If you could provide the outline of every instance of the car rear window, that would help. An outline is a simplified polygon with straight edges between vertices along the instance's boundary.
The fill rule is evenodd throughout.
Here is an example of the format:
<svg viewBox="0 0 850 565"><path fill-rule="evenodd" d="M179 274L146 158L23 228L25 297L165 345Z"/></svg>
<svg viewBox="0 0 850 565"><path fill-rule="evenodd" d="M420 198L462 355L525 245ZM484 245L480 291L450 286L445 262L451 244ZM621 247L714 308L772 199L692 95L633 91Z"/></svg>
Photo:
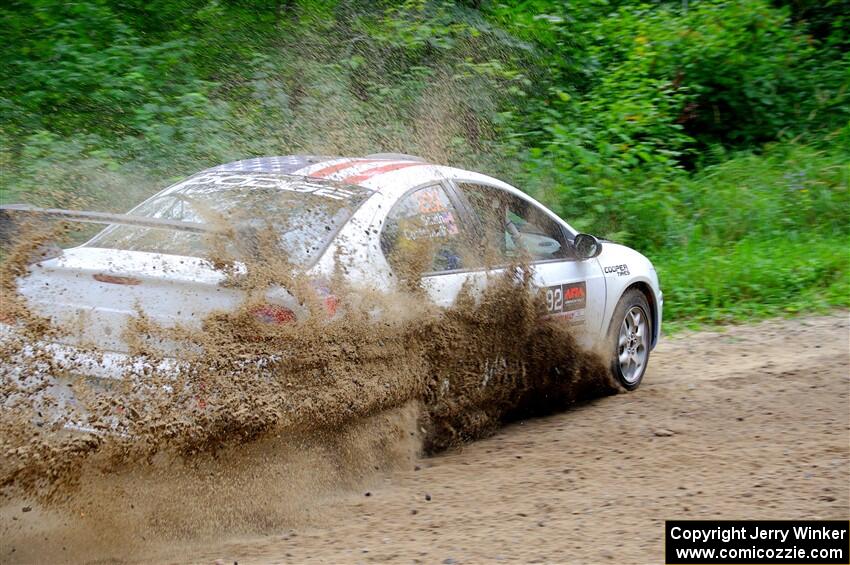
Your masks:
<svg viewBox="0 0 850 565"><path fill-rule="evenodd" d="M251 252L270 252L265 249L251 249L252 234L271 233L280 253L284 253L292 264L309 267L319 257L339 230L373 192L362 187L275 173L246 173L221 171L200 173L165 190L136 207L129 215L207 224L231 230L234 236L226 245L226 252L238 259ZM211 235L113 224L92 239L85 246L207 257L211 252Z"/></svg>

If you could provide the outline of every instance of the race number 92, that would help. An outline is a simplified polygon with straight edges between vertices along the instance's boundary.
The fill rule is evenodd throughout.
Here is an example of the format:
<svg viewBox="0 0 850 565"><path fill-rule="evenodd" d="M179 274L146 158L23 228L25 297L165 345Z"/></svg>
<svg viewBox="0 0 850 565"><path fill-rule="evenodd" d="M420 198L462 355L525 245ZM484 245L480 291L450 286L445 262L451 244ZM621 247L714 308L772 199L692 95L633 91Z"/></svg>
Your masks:
<svg viewBox="0 0 850 565"><path fill-rule="evenodd" d="M554 287L548 287L546 290L546 299L547 309L549 313L561 312L563 309L563 289L561 285Z"/></svg>

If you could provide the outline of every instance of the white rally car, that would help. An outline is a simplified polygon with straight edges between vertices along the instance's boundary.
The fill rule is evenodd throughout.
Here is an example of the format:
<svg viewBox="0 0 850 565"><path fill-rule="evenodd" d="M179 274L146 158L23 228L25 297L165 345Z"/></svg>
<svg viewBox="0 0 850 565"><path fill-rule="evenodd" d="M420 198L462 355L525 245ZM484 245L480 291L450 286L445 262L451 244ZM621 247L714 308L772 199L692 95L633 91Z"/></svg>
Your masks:
<svg viewBox="0 0 850 565"><path fill-rule="evenodd" d="M50 317L68 332L53 348L58 357L71 357L75 346L94 344L102 352L90 367L95 374L112 358L125 357L128 349L122 338L125 323L141 309L148 318L166 327L201 320L210 312L238 307L243 297L237 288L221 284L227 276L206 260L205 238L215 215L242 218L244 226L258 220L272 226L289 261L317 280L329 280L331 273L343 271L352 283L390 289L400 278L399 258L409 242L438 235L440 244L428 248L421 284L436 304L450 306L464 284L486 284L487 275L521 259L531 263L535 285L544 290L549 315L572 325L585 345L610 353L612 375L629 391L640 385L652 350L658 341L662 316L662 295L655 269L646 257L627 247L576 232L570 225L517 188L483 174L434 164L407 155L382 154L359 158L293 156L247 159L205 170L158 193L124 215L34 209L21 205L3 206L8 215L12 210L46 213L74 220L109 224L105 229L83 245L62 250L31 265L17 285L32 311ZM283 322L299 316L299 306L285 293L261 315ZM487 258L468 252L470 241L487 242Z"/></svg>

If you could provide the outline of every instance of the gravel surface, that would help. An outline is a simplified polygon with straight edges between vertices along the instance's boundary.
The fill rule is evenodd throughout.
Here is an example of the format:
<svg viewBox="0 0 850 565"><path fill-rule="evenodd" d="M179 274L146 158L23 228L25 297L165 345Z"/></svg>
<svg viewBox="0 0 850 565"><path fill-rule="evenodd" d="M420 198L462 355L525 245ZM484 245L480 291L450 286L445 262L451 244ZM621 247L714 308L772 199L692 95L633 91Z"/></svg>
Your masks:
<svg viewBox="0 0 850 565"><path fill-rule="evenodd" d="M283 534L251 539L226 539L213 546L184 548L170 559L206 562L369 562L478 563L484 562L609 563L657 563L663 561L663 524L665 519L847 519L850 514L850 329L846 311L829 316L779 320L709 332L684 333L663 341L652 355L650 371L639 391L600 399L555 416L516 423L491 438L419 463L422 469L398 472L369 487L369 498L358 492L337 497L324 523L308 525Z"/></svg>

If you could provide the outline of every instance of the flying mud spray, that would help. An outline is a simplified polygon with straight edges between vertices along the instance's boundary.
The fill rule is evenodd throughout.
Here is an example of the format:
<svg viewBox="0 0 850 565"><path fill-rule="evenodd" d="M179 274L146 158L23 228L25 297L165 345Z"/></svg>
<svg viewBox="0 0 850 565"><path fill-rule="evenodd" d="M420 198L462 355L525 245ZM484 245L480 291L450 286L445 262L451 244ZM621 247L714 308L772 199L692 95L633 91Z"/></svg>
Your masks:
<svg viewBox="0 0 850 565"><path fill-rule="evenodd" d="M131 357L120 365L120 379L92 379L74 356L57 363L49 345L74 330L32 311L18 286L49 241L74 241L74 228L56 223L17 230L17 243L6 247L0 270L0 321L16 328L0 347L0 561L80 561L155 556L158 547L200 544L217 536L263 534L318 520L332 510L334 494L359 487L395 469L413 467L415 459L490 434L506 421L563 408L580 399L616 391L599 356L581 350L567 326L545 319L545 305L531 283L531 268L523 263L490 272L486 288L465 288L450 309L434 307L418 283L423 263L416 256L424 247L396 260L400 283L392 292L350 285L340 269L319 285L290 262L270 228L241 232L244 210L227 217L209 212L204 220L222 229L207 237L203 259L208 268L227 274L219 285L240 295L239 307L210 313L192 323L163 325L149 318L142 303L120 336ZM286 288L307 315L285 320L263 311L270 288ZM94 359L104 354L98 343L74 344ZM450 123L440 115L421 123Z"/></svg>

